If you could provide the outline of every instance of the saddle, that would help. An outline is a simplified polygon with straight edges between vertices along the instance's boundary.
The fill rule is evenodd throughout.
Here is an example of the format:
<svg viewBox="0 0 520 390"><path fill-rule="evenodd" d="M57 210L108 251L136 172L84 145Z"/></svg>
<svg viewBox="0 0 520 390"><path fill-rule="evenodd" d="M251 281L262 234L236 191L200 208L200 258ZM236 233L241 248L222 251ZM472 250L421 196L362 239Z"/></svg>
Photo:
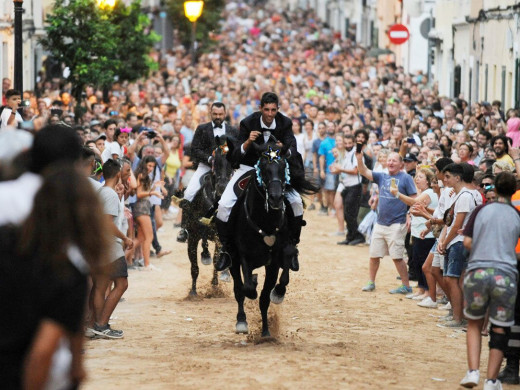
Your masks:
<svg viewBox="0 0 520 390"><path fill-rule="evenodd" d="M252 179L252 177L254 181L254 176L257 172L254 170L252 170L245 173L239 178L234 185L233 189L238 199L242 198L241 197L244 193Z"/></svg>

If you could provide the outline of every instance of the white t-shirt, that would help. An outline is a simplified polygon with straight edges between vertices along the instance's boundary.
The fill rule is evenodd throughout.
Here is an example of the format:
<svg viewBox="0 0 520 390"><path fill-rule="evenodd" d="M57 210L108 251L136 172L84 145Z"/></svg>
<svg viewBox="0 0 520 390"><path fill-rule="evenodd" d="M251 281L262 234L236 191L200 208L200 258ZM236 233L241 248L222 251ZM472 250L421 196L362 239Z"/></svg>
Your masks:
<svg viewBox="0 0 520 390"><path fill-rule="evenodd" d="M446 235L449 234L453 226L458 213L466 213L461 229L464 229L468 221L473 210L482 203L482 198L479 192L475 190L470 190L463 188L456 196L454 199L455 204L454 209L453 220L452 225L447 227ZM451 240L446 249L450 247L457 242L462 242L464 237L462 234L458 234L455 238Z"/></svg>
<svg viewBox="0 0 520 390"><path fill-rule="evenodd" d="M27 171L15 180L0 182L0 225L13 224L19 225L24 222L32 210L34 198L42 184L42 178L38 175Z"/></svg>
<svg viewBox="0 0 520 390"><path fill-rule="evenodd" d="M119 158L123 156L123 152L121 147L116 141L109 143L105 142L105 149L101 155L103 163L105 163L108 159L112 159L113 155L117 155Z"/></svg>
<svg viewBox="0 0 520 390"><path fill-rule="evenodd" d="M355 156L355 150L354 148L349 152L345 150L345 155L341 162L341 169L352 170L358 166L356 157ZM351 187L357 185L361 183L361 177L358 173L358 175L343 173L341 173L340 178L341 183L346 187Z"/></svg>
<svg viewBox="0 0 520 390"><path fill-rule="evenodd" d="M15 123L11 125L8 125L8 121L11 115L12 109L6 106L3 110L1 115L1 119L0 130L4 130L10 128L17 128L19 123L23 122L23 118L22 117L19 113L20 112L16 111L15 119Z"/></svg>
<svg viewBox="0 0 520 390"><path fill-rule="evenodd" d="M433 214L433 218L438 219L442 219L444 216L445 210L452 206L451 205L456 196L455 191L450 187L444 187L441 192L437 207L435 209Z"/></svg>
<svg viewBox="0 0 520 390"><path fill-rule="evenodd" d="M104 185L104 184L90 177L88 177L89 181L89 183L91 183L95 191L98 192Z"/></svg>

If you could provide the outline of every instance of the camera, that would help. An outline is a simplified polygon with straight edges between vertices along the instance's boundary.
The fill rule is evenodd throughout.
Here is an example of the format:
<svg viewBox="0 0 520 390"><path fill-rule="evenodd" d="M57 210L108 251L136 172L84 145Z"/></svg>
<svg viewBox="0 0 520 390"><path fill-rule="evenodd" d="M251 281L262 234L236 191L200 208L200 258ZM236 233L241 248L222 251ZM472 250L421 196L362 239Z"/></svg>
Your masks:
<svg viewBox="0 0 520 390"><path fill-rule="evenodd" d="M147 138L152 139L156 137L157 135L157 133L153 130L148 130L146 136Z"/></svg>
<svg viewBox="0 0 520 390"><path fill-rule="evenodd" d="M63 113L63 110L61 109L53 108L49 111L51 112L51 116L57 116L61 117Z"/></svg>
<svg viewBox="0 0 520 390"><path fill-rule="evenodd" d="M21 106L24 107L29 107L30 105L30 101L28 100L24 100L21 102Z"/></svg>
<svg viewBox="0 0 520 390"><path fill-rule="evenodd" d="M416 140L412 137L409 138L408 137L406 142L410 144L416 144Z"/></svg>
<svg viewBox="0 0 520 390"><path fill-rule="evenodd" d="M356 146L356 153L360 153L362 152L363 144L361 143L357 143Z"/></svg>

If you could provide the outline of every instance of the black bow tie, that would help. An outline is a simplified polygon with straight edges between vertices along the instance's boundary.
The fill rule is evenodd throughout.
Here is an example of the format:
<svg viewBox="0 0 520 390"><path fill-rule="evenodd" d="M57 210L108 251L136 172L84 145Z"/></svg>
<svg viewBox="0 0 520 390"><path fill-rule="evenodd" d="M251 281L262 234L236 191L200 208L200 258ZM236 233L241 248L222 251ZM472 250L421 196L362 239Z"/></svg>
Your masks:
<svg viewBox="0 0 520 390"><path fill-rule="evenodd" d="M222 129L222 125L217 125L215 124L213 128L215 129L218 128Z"/></svg>

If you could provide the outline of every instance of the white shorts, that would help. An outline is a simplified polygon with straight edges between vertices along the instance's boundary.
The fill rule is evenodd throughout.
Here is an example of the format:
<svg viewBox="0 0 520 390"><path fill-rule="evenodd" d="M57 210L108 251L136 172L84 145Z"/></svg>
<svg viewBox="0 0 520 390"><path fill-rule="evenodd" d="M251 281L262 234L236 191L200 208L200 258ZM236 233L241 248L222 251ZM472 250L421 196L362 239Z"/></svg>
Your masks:
<svg viewBox="0 0 520 390"><path fill-rule="evenodd" d="M369 252L369 256L372 258L381 258L388 255L393 259L403 259L405 248L406 224L393 224L389 226L380 225L376 223L373 230L372 235Z"/></svg>
<svg viewBox="0 0 520 390"><path fill-rule="evenodd" d="M184 193L184 199L185 199L191 202L195 197L197 193L201 187L200 180L202 176L211 170L211 168L203 163L199 163L197 168L193 175L190 179L187 187Z"/></svg>

